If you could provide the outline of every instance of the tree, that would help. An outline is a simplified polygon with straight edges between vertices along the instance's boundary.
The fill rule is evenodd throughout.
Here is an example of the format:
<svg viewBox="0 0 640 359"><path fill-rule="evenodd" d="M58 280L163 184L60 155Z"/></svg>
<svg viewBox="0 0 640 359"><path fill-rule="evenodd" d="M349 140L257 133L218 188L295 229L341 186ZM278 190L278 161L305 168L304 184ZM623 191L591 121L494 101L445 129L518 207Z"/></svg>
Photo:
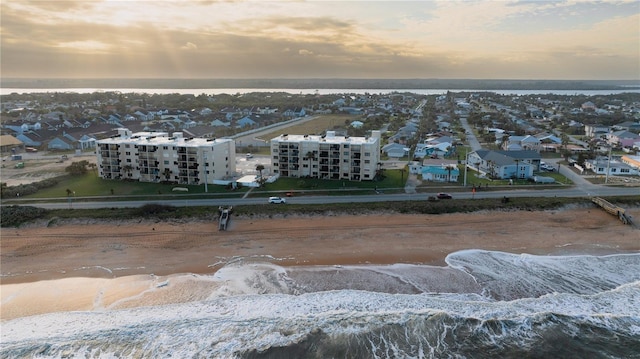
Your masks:
<svg viewBox="0 0 640 359"><path fill-rule="evenodd" d="M72 175L83 175L87 173L87 167L89 164L89 162L85 160L82 161L70 163L72 164L65 168L65 171Z"/></svg>
<svg viewBox="0 0 640 359"><path fill-rule="evenodd" d="M133 171L133 167L130 165L128 164L122 167L123 171L127 174L127 177L130 177L131 172ZM166 172L165 175L166 177Z"/></svg>
<svg viewBox="0 0 640 359"><path fill-rule="evenodd" d="M448 165L447 168L448 173L448 177L447 182L451 182L451 175L452 169L455 167L452 165Z"/></svg>
<svg viewBox="0 0 640 359"><path fill-rule="evenodd" d="M264 165L260 164L257 164L256 166L256 170L260 173L259 174L258 182L261 188L264 185L265 181L263 178L262 173L262 172L265 168Z"/></svg>
<svg viewBox="0 0 640 359"><path fill-rule="evenodd" d="M315 160L316 160L315 152L311 151L308 151L305 155L305 157L303 157L309 161L309 175L311 178L312 174L312 166L311 162Z"/></svg>
<svg viewBox="0 0 640 359"><path fill-rule="evenodd" d="M165 168L163 174L165 178L166 181L169 181L171 177L172 172L169 168Z"/></svg>
<svg viewBox="0 0 640 359"><path fill-rule="evenodd" d="M562 147L566 152L569 142L569 137L566 133L562 133L561 136L561 141Z"/></svg>

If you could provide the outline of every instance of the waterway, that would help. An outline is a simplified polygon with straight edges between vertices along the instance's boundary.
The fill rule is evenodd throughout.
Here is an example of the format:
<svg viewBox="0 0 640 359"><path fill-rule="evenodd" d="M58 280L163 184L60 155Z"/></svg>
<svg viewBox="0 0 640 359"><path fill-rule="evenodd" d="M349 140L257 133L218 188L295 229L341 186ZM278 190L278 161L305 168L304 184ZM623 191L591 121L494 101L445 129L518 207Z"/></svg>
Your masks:
<svg viewBox="0 0 640 359"><path fill-rule="evenodd" d="M321 95L338 94L354 94L358 95L369 94L412 93L422 95L442 95L450 91L454 93L467 92L489 92L503 95L520 96L542 94L565 95L569 96L580 95L590 96L605 95L612 95L624 93L640 93L640 89L636 88L608 90L493 90L467 89L338 89L306 89L284 88L213 88L191 89L167 88L112 88L85 87L81 88L0 88L0 95L6 95L14 93L22 94L37 93L78 93L83 94L99 92L143 93L152 94L185 94L200 95L241 94L259 92L265 93L274 92L282 92L294 94L317 94Z"/></svg>

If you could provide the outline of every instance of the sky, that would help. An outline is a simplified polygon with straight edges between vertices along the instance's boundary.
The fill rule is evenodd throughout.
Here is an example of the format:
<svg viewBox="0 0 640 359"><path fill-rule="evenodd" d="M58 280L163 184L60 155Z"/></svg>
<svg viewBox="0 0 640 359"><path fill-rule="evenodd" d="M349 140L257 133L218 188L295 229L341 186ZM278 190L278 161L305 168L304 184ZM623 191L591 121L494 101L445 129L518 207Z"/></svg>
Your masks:
<svg viewBox="0 0 640 359"><path fill-rule="evenodd" d="M640 1L533 1L439 1L435 0L413 1L287 1L91 0L75 1L1 0L0 5L0 69L2 78L252 78L499 79L598 80L640 80Z"/></svg>

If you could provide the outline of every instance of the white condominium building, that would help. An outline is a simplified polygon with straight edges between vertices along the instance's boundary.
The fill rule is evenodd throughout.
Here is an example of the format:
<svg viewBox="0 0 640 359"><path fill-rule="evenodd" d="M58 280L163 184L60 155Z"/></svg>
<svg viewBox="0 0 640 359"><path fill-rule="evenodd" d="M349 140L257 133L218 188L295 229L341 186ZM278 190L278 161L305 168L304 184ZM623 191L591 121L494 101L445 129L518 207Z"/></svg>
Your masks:
<svg viewBox="0 0 640 359"><path fill-rule="evenodd" d="M182 132L174 132L171 137L165 132L143 132L131 133L129 129L119 128L118 135L97 141L97 161L100 177L106 179L129 179L144 182L168 182L187 185L210 184L215 180L227 179L235 174L235 140L228 139L184 138Z"/></svg>
<svg viewBox="0 0 640 359"><path fill-rule="evenodd" d="M323 179L348 180L354 181L373 180L379 165L380 143L380 131L372 131L371 137L360 137L336 136L334 131L327 131L326 135L321 136L315 135L297 135L283 134L271 140L272 171L284 177L309 177Z"/></svg>

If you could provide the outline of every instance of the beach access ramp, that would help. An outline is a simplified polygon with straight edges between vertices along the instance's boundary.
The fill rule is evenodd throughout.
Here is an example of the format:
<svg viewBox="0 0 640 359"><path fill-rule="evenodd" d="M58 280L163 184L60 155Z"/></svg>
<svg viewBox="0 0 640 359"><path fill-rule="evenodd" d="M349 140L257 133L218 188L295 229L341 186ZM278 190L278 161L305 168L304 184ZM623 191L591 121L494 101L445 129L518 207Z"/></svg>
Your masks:
<svg viewBox="0 0 640 359"><path fill-rule="evenodd" d="M631 225L635 227L633 222L631 216L627 215L625 209L619 206L617 206L600 197L593 197L592 202L604 209L607 212L618 217L622 222L623 224L627 224Z"/></svg>

